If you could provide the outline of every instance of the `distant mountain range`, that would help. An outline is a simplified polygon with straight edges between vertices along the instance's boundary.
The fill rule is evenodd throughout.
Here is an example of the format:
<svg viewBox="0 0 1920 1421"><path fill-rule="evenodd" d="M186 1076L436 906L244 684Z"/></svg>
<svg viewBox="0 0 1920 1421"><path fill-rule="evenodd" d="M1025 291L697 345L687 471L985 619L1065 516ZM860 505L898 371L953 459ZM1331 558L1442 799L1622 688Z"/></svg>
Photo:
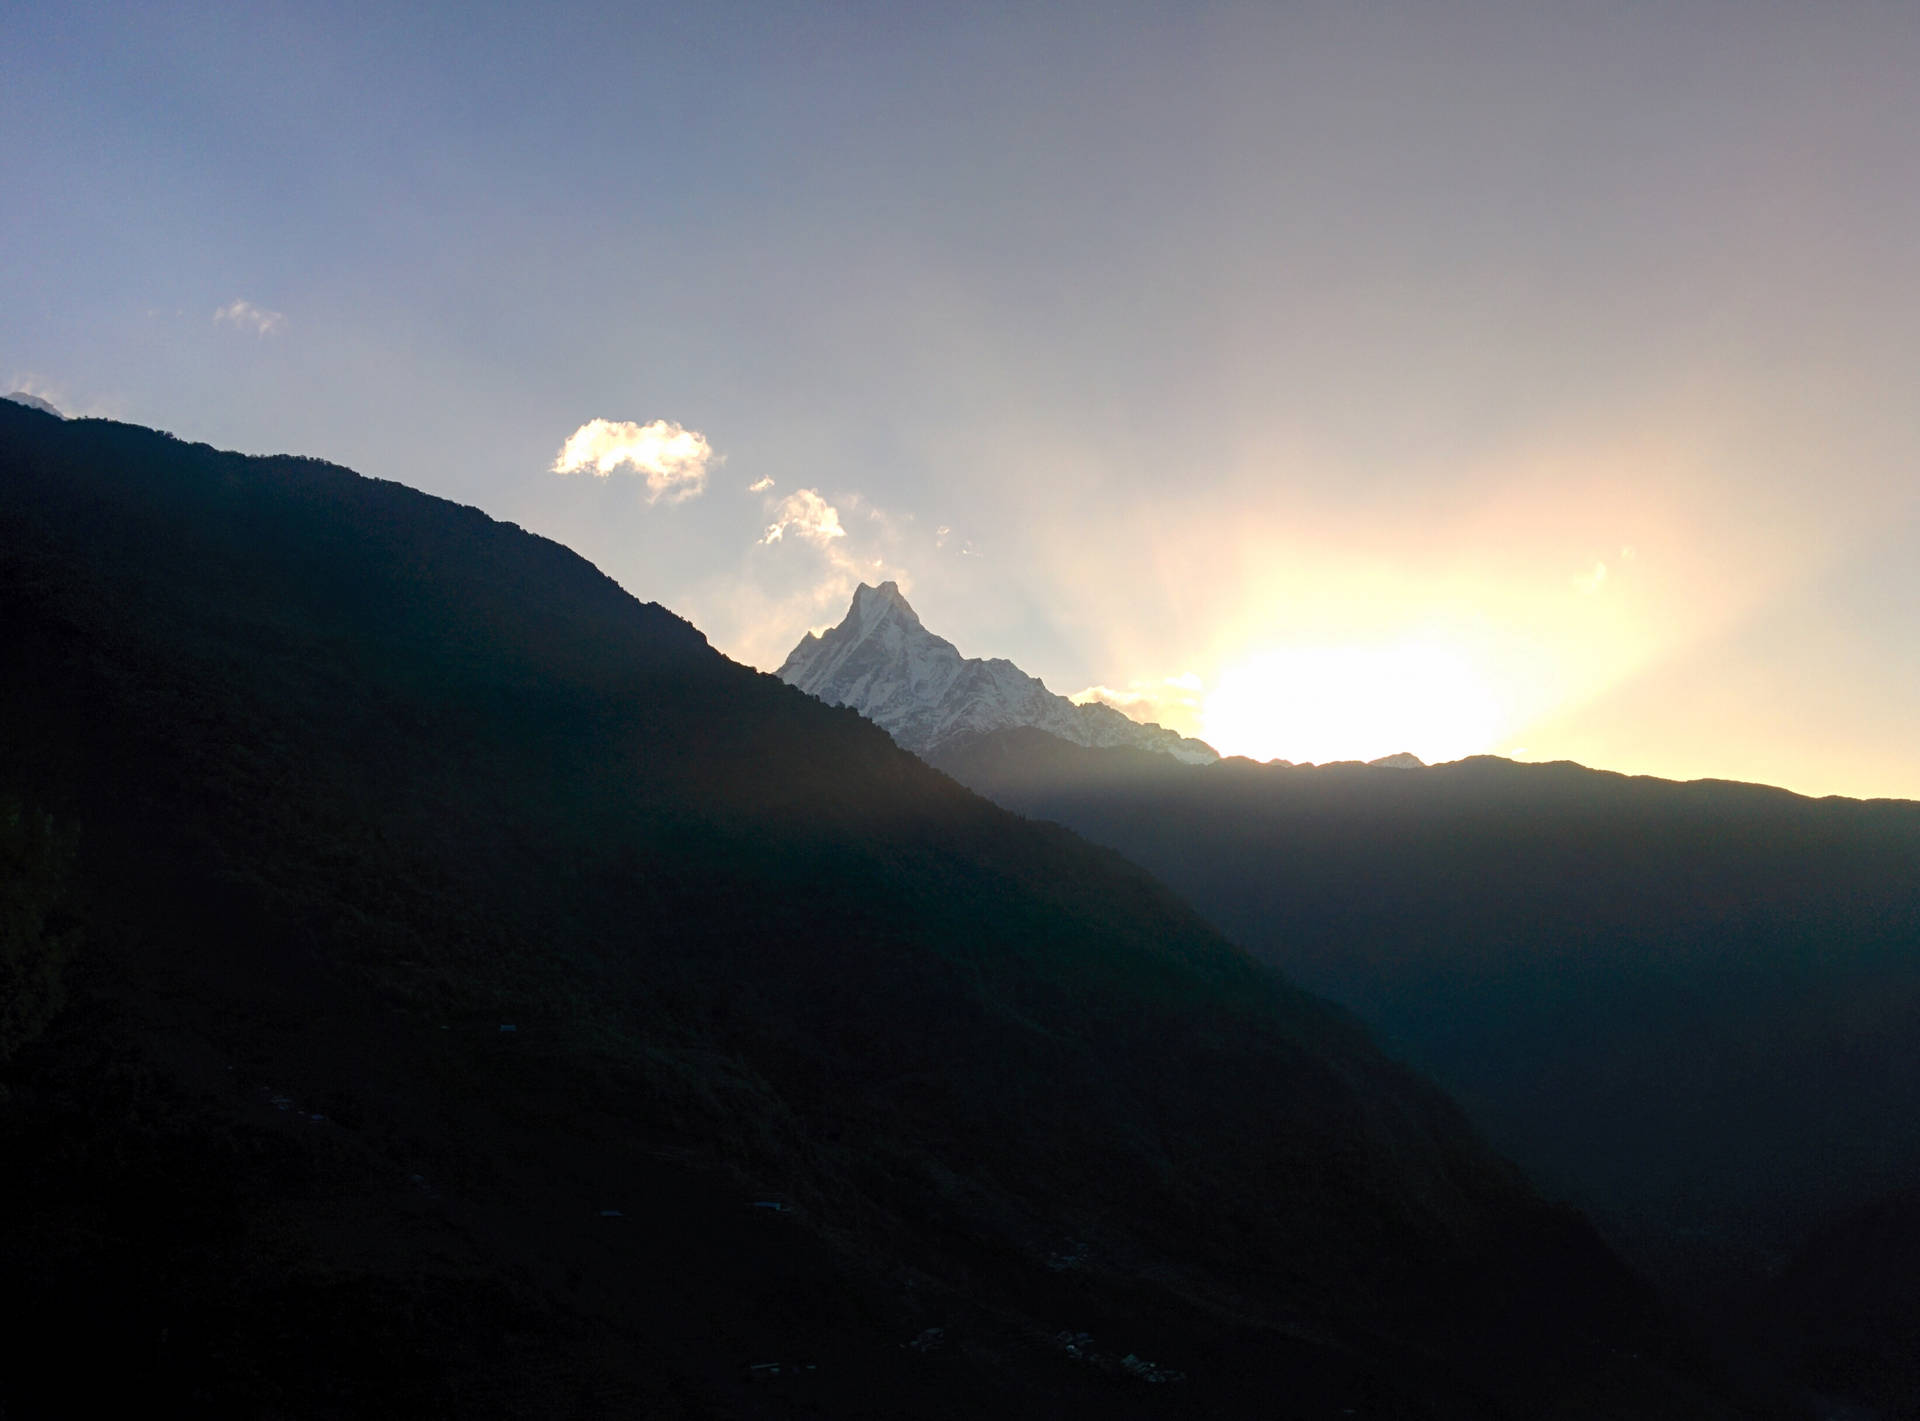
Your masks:
<svg viewBox="0 0 1920 1421"><path fill-rule="evenodd" d="M1709 781L1684 783L1486 756L1393 775L1356 765L1175 764L1164 756L1080 747L1026 728L947 742L932 762L1008 809L1070 827L1156 873L1235 941L1368 1020L1392 1049L1436 1078L1544 1188L1587 1209L1686 1305L1738 1319L1779 1278L1835 1298L1906 1298L1887 1318L1920 1319L1920 1296L1873 1247L1832 1248L1782 1273L1786 1260L1880 1199L1920 1198L1920 803L1805 798L1765 786ZM1750 1343L1772 1356L1802 1355L1815 1390L1878 1405L1897 1377L1920 1399L1920 1346L1871 1351L1870 1339L1900 1330L1855 1327L1861 1390L1837 1380L1828 1333ZM1769 1304L1803 1323L1822 1309L1803 1296ZM1913 1408L1857 1414L1913 1417Z"/></svg>
<svg viewBox="0 0 1920 1421"><path fill-rule="evenodd" d="M842 623L821 635L807 633L778 670L779 678L830 704L850 706L885 729L903 747L923 755L956 738L1024 725L1081 746L1133 748L1161 752L1188 764L1206 764L1220 759L1213 747L1155 724L1141 724L1104 703L1075 704L1005 659L964 658L952 643L928 630L893 581L874 587L861 584Z"/></svg>
<svg viewBox="0 0 1920 1421"><path fill-rule="evenodd" d="M1222 757L1212 745L1154 724L1138 722L1103 702L1078 703L1048 690L1043 682L1006 659L964 658L952 643L927 629L893 581L859 586L842 623L823 634L807 633L776 673L782 680L828 703L849 706L888 731L896 743L923 756L937 755L944 746L1000 730L1030 728L1086 748L1148 750L1190 765L1212 764ZM1403 751L1365 763L1380 768L1424 768L1419 757Z"/></svg>
<svg viewBox="0 0 1920 1421"><path fill-rule="evenodd" d="M1485 756L1429 768L1411 754L1315 767L1173 754L1157 726L1103 742L1058 699L1006 661L963 661L888 587L860 589L842 626L802 642L781 673L805 689L857 708L966 785L1020 814L1052 820L1122 852L1182 893L1233 939L1384 1031L1391 1046L1434 1075L1545 1186L1590 1210L1691 1309L1716 1317L1732 1349L1788 1362L1809 1390L1874 1407L1920 1378L1920 1349L1893 1342L1920 1312L1920 1293L1902 1282L1920 1185L1920 804L1805 798L1758 785L1671 782ZM1891 1218L1908 1230L1900 1248L1876 1242ZM1858 1386L1846 1383L1842 1355L1859 1367Z"/></svg>

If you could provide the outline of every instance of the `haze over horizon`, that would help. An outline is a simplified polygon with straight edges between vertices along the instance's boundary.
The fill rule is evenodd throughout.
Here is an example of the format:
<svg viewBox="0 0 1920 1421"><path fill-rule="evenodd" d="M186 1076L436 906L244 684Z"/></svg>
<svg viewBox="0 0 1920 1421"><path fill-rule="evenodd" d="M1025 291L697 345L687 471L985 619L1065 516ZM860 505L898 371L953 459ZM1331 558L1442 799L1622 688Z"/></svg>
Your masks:
<svg viewBox="0 0 1920 1421"><path fill-rule="evenodd" d="M1229 752L1302 760L1491 752L1668 776L1751 779L1812 793L1920 797L1920 596L1915 249L1920 236L1920 11L1877 7L1450 8L1052 7L1038 11L881 7L472 9L49 6L12 17L0 66L1 178L15 199L0 218L0 381L57 403L248 451L309 453L476 505L575 547L637 594L683 613L735 658L771 669L806 630L838 622L857 583L897 579L926 623L970 655L1008 657L1064 694L1095 692Z"/></svg>

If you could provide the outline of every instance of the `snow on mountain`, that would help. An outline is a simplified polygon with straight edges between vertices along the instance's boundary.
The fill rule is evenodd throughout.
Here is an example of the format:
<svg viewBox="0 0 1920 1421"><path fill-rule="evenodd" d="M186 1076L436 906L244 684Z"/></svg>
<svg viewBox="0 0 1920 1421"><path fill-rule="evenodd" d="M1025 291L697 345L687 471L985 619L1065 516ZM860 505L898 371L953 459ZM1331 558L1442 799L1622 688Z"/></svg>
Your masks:
<svg viewBox="0 0 1920 1421"><path fill-rule="evenodd" d="M1425 763L1410 752L1403 751L1366 762L1371 767L1402 769L1417 769L1426 768Z"/></svg>
<svg viewBox="0 0 1920 1421"><path fill-rule="evenodd" d="M61 411L41 397L22 391L16 391L3 397L10 401L33 408L58 418L65 418Z"/></svg>
<svg viewBox="0 0 1920 1421"><path fill-rule="evenodd" d="M958 735L1030 725L1086 747L1129 746L1162 752L1189 763L1211 763L1220 757L1209 745L1156 725L1138 723L1105 704L1075 705L1005 659L964 658L951 643L927 630L893 581L859 586L845 620L822 635L807 634L777 671L781 679L829 703L851 706L887 730L902 747L922 753Z"/></svg>

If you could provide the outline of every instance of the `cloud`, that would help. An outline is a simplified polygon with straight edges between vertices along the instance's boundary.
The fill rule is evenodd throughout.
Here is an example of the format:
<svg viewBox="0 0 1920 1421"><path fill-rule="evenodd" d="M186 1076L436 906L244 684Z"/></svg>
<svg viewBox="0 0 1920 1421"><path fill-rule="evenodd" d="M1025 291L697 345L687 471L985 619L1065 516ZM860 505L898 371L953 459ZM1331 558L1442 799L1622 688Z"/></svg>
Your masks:
<svg viewBox="0 0 1920 1421"><path fill-rule="evenodd" d="M1137 721L1156 723L1191 733L1202 706L1204 683L1197 674L1185 673L1159 679L1130 681L1124 689L1095 684L1068 697L1075 704L1103 703Z"/></svg>
<svg viewBox="0 0 1920 1421"><path fill-rule="evenodd" d="M776 666L804 631L837 624L861 582L897 581L904 589L912 586L908 572L893 561L890 550L899 538L898 521L855 492L846 492L831 503L815 488L802 488L784 496L768 495L763 503L770 520L754 546L805 544L805 553L764 554L755 558L755 597L763 599L763 619L749 630L737 619L743 631L727 649L756 665Z"/></svg>
<svg viewBox="0 0 1920 1421"><path fill-rule="evenodd" d="M846 537L846 531L841 525L838 510L813 489L801 489L781 500L774 511L775 521L769 525L759 543L766 544L781 541L789 534L825 547L835 539Z"/></svg>
<svg viewBox="0 0 1920 1421"><path fill-rule="evenodd" d="M582 425L566 441L551 467L554 473L567 474L589 471L604 479L624 464L645 479L649 504L664 496L671 504L699 495L704 489L709 464L720 462L703 434L662 419L644 425L596 418Z"/></svg>
<svg viewBox="0 0 1920 1421"><path fill-rule="evenodd" d="M62 390L31 373L22 373L15 376L4 388L30 395L65 409L69 402Z"/></svg>
<svg viewBox="0 0 1920 1421"><path fill-rule="evenodd" d="M748 486L746 491L750 493L759 493L767 491L774 487L775 482L771 476L764 476Z"/></svg>
<svg viewBox="0 0 1920 1421"><path fill-rule="evenodd" d="M252 331L256 336L263 337L280 329L286 321L283 313L267 310L243 299L237 299L230 304L215 310L212 317L215 322L230 324L240 329Z"/></svg>
<svg viewBox="0 0 1920 1421"><path fill-rule="evenodd" d="M1597 594L1604 586L1608 579L1609 574L1607 565L1603 562L1596 562L1590 572L1573 578L1572 582L1575 587L1587 595Z"/></svg>
<svg viewBox="0 0 1920 1421"><path fill-rule="evenodd" d="M85 395L62 381L51 380L30 372L21 372L17 370L10 380L0 377L0 393L15 392L32 396L54 407L64 419L95 418L126 420L133 417L119 395Z"/></svg>

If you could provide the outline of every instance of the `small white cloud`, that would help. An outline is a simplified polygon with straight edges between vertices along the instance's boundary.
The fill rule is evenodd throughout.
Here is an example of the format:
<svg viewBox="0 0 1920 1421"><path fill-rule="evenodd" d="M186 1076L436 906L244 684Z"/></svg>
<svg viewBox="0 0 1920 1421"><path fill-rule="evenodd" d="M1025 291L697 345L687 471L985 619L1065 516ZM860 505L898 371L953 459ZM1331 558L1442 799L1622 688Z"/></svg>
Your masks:
<svg viewBox="0 0 1920 1421"><path fill-rule="evenodd" d="M1196 673L1184 673L1155 680L1134 680L1123 689L1099 685L1088 687L1068 697L1076 704L1102 703L1136 720L1181 728L1193 724L1201 708L1204 683Z"/></svg>
<svg viewBox="0 0 1920 1421"><path fill-rule="evenodd" d="M1573 585L1586 595L1594 595L1601 591L1609 577L1607 565L1603 562L1596 562L1590 572L1571 579Z"/></svg>
<svg viewBox="0 0 1920 1421"><path fill-rule="evenodd" d="M624 465L645 479L649 504L664 496L672 504L695 496L703 491L709 465L719 461L704 435L669 421L657 420L645 425L596 418L582 425L567 439L551 467L553 473L567 474L588 471L603 479Z"/></svg>
<svg viewBox="0 0 1920 1421"><path fill-rule="evenodd" d="M284 325L285 318L282 313L265 309L243 299L237 299L230 304L214 310L213 319L216 323L231 324L237 328L251 331L260 337L273 333Z"/></svg>
<svg viewBox="0 0 1920 1421"><path fill-rule="evenodd" d="M814 489L801 489L783 499L775 509L775 521L769 525L759 543L768 544L780 541L789 534L824 547L836 539L846 537L846 531L841 525L838 511Z"/></svg>
<svg viewBox="0 0 1920 1421"><path fill-rule="evenodd" d="M775 481L769 476L764 476L748 486L746 491L750 493L759 493L767 491L774 487Z"/></svg>
<svg viewBox="0 0 1920 1421"><path fill-rule="evenodd" d="M778 666L808 628L817 633L840 623L859 584L894 581L910 591L911 575L896 559L906 518L885 511L873 518L875 506L856 491L837 489L831 501L816 488L802 488L783 493L763 493L764 529L754 543L757 550L778 544L775 552L756 551L749 561L749 575L736 583L731 635L723 628L716 642L730 655L762 667Z"/></svg>

